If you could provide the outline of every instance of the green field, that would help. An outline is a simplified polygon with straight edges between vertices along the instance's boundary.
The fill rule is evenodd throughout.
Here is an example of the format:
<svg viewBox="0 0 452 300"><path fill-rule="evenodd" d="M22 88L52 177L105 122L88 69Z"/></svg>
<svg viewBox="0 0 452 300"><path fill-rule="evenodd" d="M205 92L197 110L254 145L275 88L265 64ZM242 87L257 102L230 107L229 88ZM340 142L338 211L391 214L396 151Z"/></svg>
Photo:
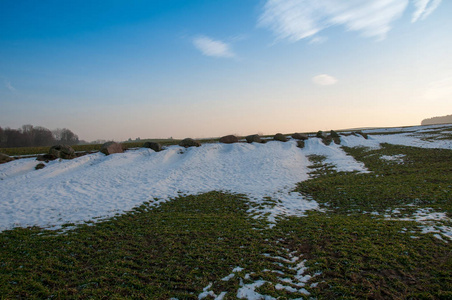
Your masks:
<svg viewBox="0 0 452 300"><path fill-rule="evenodd" d="M0 148L0 153L6 154L10 156L31 155L45 154L49 152L50 147L20 147L18 148ZM160 143L165 146L170 145L174 145L180 142L180 140L171 140L168 139L164 140L145 140L137 142L136 141L130 142L126 142L122 143L124 149L134 148L138 147L142 147L146 141L155 141ZM70 146L76 151L79 152L91 152L98 151L102 148L102 144L86 144L84 145L74 145Z"/></svg>
<svg viewBox="0 0 452 300"><path fill-rule="evenodd" d="M365 164L371 173L338 173L325 163L322 156L309 157L313 162L311 179L299 184L296 190L320 203L321 211L311 211L304 217L281 218L275 227L270 228L264 219L255 219L247 212L253 204L245 196L214 192L193 196L183 196L154 208L150 202L120 216L98 223L89 223L56 231L50 231L38 228L18 228L0 233L0 294L3 299L116 299L120 298L141 299L196 299L205 289L206 299L213 299L212 294L224 296L224 299L237 299L238 291L249 283L262 282L254 291L278 299L312 298L326 299L452 299L452 243L446 236L452 226L452 150L428 149L383 144L381 149L344 148L346 152ZM421 211L445 213L449 219L420 222L414 220ZM311 275L311 279L304 285L298 279L301 261L307 268L302 275ZM400 158L396 160L383 160L382 155ZM431 233L422 233L426 227L433 229Z"/></svg>

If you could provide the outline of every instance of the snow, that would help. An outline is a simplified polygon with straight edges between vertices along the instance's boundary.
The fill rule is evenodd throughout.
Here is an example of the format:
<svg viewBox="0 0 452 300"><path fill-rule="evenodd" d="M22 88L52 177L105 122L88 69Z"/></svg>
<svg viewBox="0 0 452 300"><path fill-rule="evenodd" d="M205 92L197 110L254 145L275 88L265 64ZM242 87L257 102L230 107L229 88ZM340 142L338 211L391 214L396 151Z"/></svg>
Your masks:
<svg viewBox="0 0 452 300"><path fill-rule="evenodd" d="M280 290L285 290L289 292L294 293L298 291L298 290L289 286L287 286L280 284L276 284L275 287L275 289Z"/></svg>
<svg viewBox="0 0 452 300"><path fill-rule="evenodd" d="M442 124L440 125L418 126L398 128L392 128L376 129L364 130L365 133L370 133L369 138L378 143L386 143L398 145L409 146L424 148L429 148L452 149L452 139L450 139L452 124ZM361 146L366 146L366 142L362 142ZM357 147L360 142L356 139ZM393 134L387 134L389 133L395 133Z"/></svg>
<svg viewBox="0 0 452 300"><path fill-rule="evenodd" d="M393 156L386 155L382 155L380 158L380 159L393 162L400 164L404 163L403 158L407 155L401 154L397 155L391 155Z"/></svg>
<svg viewBox="0 0 452 300"><path fill-rule="evenodd" d="M146 201L157 199L156 204L184 194L195 194L217 190L245 194L255 201L259 201L266 197L272 197L281 201L271 214L274 217L292 209L297 213L319 207L315 201L307 201L297 194L289 193L294 187L296 183L308 179L307 168L308 160L295 143L270 142L266 144L208 144L201 147L187 149L177 146L171 146L166 150L158 153L145 148L107 156L101 153L91 154L74 159L49 162L44 169L35 171L34 167L38 162L32 158L23 159L0 165L0 229L4 230L17 226L27 226L58 227L65 223L78 223L99 218L111 217L118 213L130 210Z"/></svg>
<svg viewBox="0 0 452 300"><path fill-rule="evenodd" d="M13 177L25 174L33 170L38 163L35 158L30 158L28 159L24 159L11 161L11 162L0 165L0 180L3 180L4 178Z"/></svg>
<svg viewBox="0 0 452 300"><path fill-rule="evenodd" d="M362 131L365 133L370 134L367 140L360 136L356 136L352 135L348 136L341 136L341 145L349 147L367 147L371 149L379 149L381 143L386 143L398 145L409 146L424 148L429 148L452 149L452 139L450 139L452 124L443 124L441 125L417 126L410 127L388 128L368 129Z"/></svg>
<svg viewBox="0 0 452 300"><path fill-rule="evenodd" d="M90 154L71 160L57 160L49 162L44 169L35 171L34 167L38 162L33 158L27 158L0 165L0 230L34 225L49 228L59 228L66 223L77 223L108 218L129 211L147 201L153 201L154 206L183 194L197 194L217 190L248 195L251 201L260 203L266 196L275 200L275 205L261 207L257 213L261 215L269 213L268 220L273 223L279 215L302 215L306 210L318 209L318 202L305 199L298 193L292 192L297 183L309 178L307 165L311 165L306 155L320 153L327 156L327 160L334 164L338 170L349 171L355 170L363 171L363 166L336 146L326 146L315 139L308 142L306 149L300 150L292 140L286 143L271 141L266 144L248 144L244 143L230 144L206 144L200 147L187 149L177 146L170 146L167 150L157 153L150 149L145 148L107 156L101 153Z"/></svg>
<svg viewBox="0 0 452 300"><path fill-rule="evenodd" d="M440 233L433 236L446 242L449 241L442 239L442 236L452 241L452 227L443 225L442 226L441 221L449 221L447 214L443 212L434 212L433 208L420 208L410 217L394 218L389 215L384 217L389 220L404 221L414 221L420 223L421 232L422 234L431 233ZM392 212L394 213L396 211L400 213L399 209ZM416 236L412 238L417 238Z"/></svg>
<svg viewBox="0 0 452 300"><path fill-rule="evenodd" d="M71 160L57 160L47 163L44 169L34 170L38 162L33 158L25 158L0 165L0 231L16 227L37 226L56 229L67 223L80 223L105 219L130 210L146 202L156 205L182 195L203 193L215 190L247 195L250 200L261 205L251 211L257 218L265 216L270 224L274 224L280 216L303 216L307 210L319 209L318 203L293 191L297 183L309 179L309 155L322 155L326 157L325 162L338 171L351 172L368 172L363 163L357 161L342 150L341 145L332 144L325 146L319 138L310 138L305 143L305 149L297 148L294 140L284 143L276 141L270 141L265 144L248 143L224 144L219 143L205 144L200 147L187 149L177 146L171 146L159 153L143 148L120 154L106 156L101 153L87 155ZM395 134L371 135L366 139L359 136L341 136L341 144L349 147L362 146L377 149L381 143L403 144L420 147L452 149L452 141L445 139L425 141L415 131L428 132L449 129L451 125L367 130L365 132L404 132ZM270 197L273 201L264 201Z"/></svg>
<svg viewBox="0 0 452 300"><path fill-rule="evenodd" d="M381 147L379 142L373 138L373 136L368 135L368 139L366 139L361 136L349 135L351 136L340 136L341 141L341 145L348 147L367 147L371 149L380 149Z"/></svg>
<svg viewBox="0 0 452 300"><path fill-rule="evenodd" d="M222 292L213 300L223 300L225 296L227 293L228 292Z"/></svg>
<svg viewBox="0 0 452 300"><path fill-rule="evenodd" d="M232 273L225 277L220 280L224 281L228 281L234 277L235 275L234 273L243 271L244 269L245 268L237 267L232 270L233 273Z"/></svg>
<svg viewBox="0 0 452 300"><path fill-rule="evenodd" d="M271 296L266 295L262 295L256 292L255 289L260 287L261 286L267 282L263 280L259 280L255 282L250 284L245 284L241 283L241 287L237 292L237 298L241 299L256 300L263 300L261 299L268 300L272 300L277 299Z"/></svg>
<svg viewBox="0 0 452 300"><path fill-rule="evenodd" d="M204 288L203 287L203 292L198 295L198 299L200 300L210 296L214 298L214 300L223 300L227 292L221 292L218 296L211 290L210 290L212 287L212 283L208 283L210 284Z"/></svg>
<svg viewBox="0 0 452 300"><path fill-rule="evenodd" d="M223 281L228 281L234 277L235 275L236 274L232 273L227 276L221 279Z"/></svg>
<svg viewBox="0 0 452 300"><path fill-rule="evenodd" d="M367 173L368 171L365 167L363 163L356 161L353 157L348 155L342 150L340 145L332 143L327 147L319 138L309 138L305 143L305 148L303 148L303 153L306 155L319 155L326 156L325 163L333 165L335 170L339 172L348 172L357 171L363 173Z"/></svg>
<svg viewBox="0 0 452 300"><path fill-rule="evenodd" d="M204 288L203 287L203 292L198 295L198 299L203 299L209 296L211 296L215 298L216 298L216 296L214 292L213 291L209 291L210 288L211 290L212 284L213 283L209 283L209 285Z"/></svg>
<svg viewBox="0 0 452 300"><path fill-rule="evenodd" d="M440 124L436 125L431 125L411 126L403 127L381 128L375 128L363 130L363 132L368 133L387 133L408 132L424 132L435 131L444 128L450 128L452 124Z"/></svg>
<svg viewBox="0 0 452 300"><path fill-rule="evenodd" d="M430 140L424 140L421 138L426 138L426 136L413 135L412 133L401 133L403 134L385 135L373 135L372 138L380 143L386 143L398 145L418 147L421 148L431 148L448 149L452 149L452 140L440 140L436 139Z"/></svg>
<svg viewBox="0 0 452 300"><path fill-rule="evenodd" d="M295 255L296 251L288 253L289 249L282 249L288 257L287 258L280 256L273 256L267 253L263 253L262 255L269 258L280 261L277 264L285 269L286 268L295 272L296 274L291 273L286 276L290 277L277 277L280 282L291 284L289 285L284 285L279 283L275 285L275 289L281 290L283 289L289 292L297 292L308 295L310 294L304 287L308 281L313 277L308 274L303 274L309 269L305 266L306 260L301 258L303 256ZM287 275L286 274L278 270L264 270L282 275ZM320 275L322 273L317 273L313 275L316 276ZM301 289L293 288L297 287Z"/></svg>

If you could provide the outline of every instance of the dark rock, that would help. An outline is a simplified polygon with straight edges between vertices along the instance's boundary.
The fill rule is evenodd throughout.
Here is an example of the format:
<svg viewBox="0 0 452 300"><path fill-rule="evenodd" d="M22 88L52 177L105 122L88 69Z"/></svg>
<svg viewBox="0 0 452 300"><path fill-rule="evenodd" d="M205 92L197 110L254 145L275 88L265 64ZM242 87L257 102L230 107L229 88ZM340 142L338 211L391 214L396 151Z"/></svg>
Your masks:
<svg viewBox="0 0 452 300"><path fill-rule="evenodd" d="M56 145L51 147L48 154L56 157L57 158L68 159L72 159L76 157L75 152L73 148L67 145Z"/></svg>
<svg viewBox="0 0 452 300"><path fill-rule="evenodd" d="M263 143L263 141L258 134L254 134L256 135L250 135L246 137L246 139L247 143L251 143L255 142L258 143Z"/></svg>
<svg viewBox="0 0 452 300"><path fill-rule="evenodd" d="M366 139L368 139L368 135L367 134L362 132L363 131L357 131L357 135L358 134L365 138Z"/></svg>
<svg viewBox="0 0 452 300"><path fill-rule="evenodd" d="M37 161L43 161L47 162L57 159L57 157L51 154L44 154L42 155L38 155L37 157Z"/></svg>
<svg viewBox="0 0 452 300"><path fill-rule="evenodd" d="M332 143L333 139L331 135L329 135L327 136L322 138L323 143L326 145L330 145Z"/></svg>
<svg viewBox="0 0 452 300"><path fill-rule="evenodd" d="M306 147L305 146L305 141L303 140L298 140L297 143L297 147L302 148Z"/></svg>
<svg viewBox="0 0 452 300"><path fill-rule="evenodd" d="M366 138L364 139L368 139L368 135L367 134L362 132L363 131L357 131L353 132L350 134L358 137L360 136Z"/></svg>
<svg viewBox="0 0 452 300"><path fill-rule="evenodd" d="M306 134L302 133L294 133L292 136L293 139L302 140L307 140L308 138L308 136Z"/></svg>
<svg viewBox="0 0 452 300"><path fill-rule="evenodd" d="M323 138L322 139L322 140L325 145L330 145L333 141L334 143L339 145L341 142L340 137L334 137L333 135L329 135Z"/></svg>
<svg viewBox="0 0 452 300"><path fill-rule="evenodd" d="M238 138L234 135L226 135L228 136L224 136L220 138L219 142L229 144L233 143L237 143L238 142Z"/></svg>
<svg viewBox="0 0 452 300"><path fill-rule="evenodd" d="M145 142L143 146L145 148L149 148L155 151L156 152L162 151L162 147L161 144L154 142Z"/></svg>
<svg viewBox="0 0 452 300"><path fill-rule="evenodd" d="M186 148L191 147L199 147L202 145L199 142L194 140L190 138L184 138L178 145Z"/></svg>
<svg viewBox="0 0 452 300"><path fill-rule="evenodd" d="M0 154L0 164L6 163L11 161L15 159L5 154L1 153Z"/></svg>
<svg viewBox="0 0 452 300"><path fill-rule="evenodd" d="M274 140L280 141L282 142L286 142L287 140L286 136L282 135L284 134L278 133L274 136Z"/></svg>
<svg viewBox="0 0 452 300"><path fill-rule="evenodd" d="M46 165L44 163L40 163L36 165L35 168L37 170L43 169Z"/></svg>
<svg viewBox="0 0 452 300"><path fill-rule="evenodd" d="M122 145L118 143L111 141L112 142L107 142L103 144L100 150L100 152L105 153L103 154L108 155L116 153L123 153L124 151Z"/></svg>
<svg viewBox="0 0 452 300"><path fill-rule="evenodd" d="M339 138L339 135L336 131L332 130L331 129L330 134L333 138Z"/></svg>
<svg viewBox="0 0 452 300"><path fill-rule="evenodd" d="M325 136L323 132L319 130L316 134L317 139L318 138L323 138L321 139L325 138Z"/></svg>

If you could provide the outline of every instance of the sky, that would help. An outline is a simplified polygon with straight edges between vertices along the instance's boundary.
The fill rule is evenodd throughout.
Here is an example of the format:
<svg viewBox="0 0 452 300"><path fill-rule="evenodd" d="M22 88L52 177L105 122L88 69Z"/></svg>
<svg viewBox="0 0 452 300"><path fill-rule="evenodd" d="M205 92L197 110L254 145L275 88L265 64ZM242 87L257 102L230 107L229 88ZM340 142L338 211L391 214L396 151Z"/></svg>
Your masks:
<svg viewBox="0 0 452 300"><path fill-rule="evenodd" d="M238 135L288 133L366 127L385 127L417 125L425 118L452 114L452 17L452 1L430 0L207 0L66 1L0 0L0 126L14 128L27 124L49 128L69 128L83 140L91 141L101 139L121 141L130 138L203 138L234 134Z"/></svg>

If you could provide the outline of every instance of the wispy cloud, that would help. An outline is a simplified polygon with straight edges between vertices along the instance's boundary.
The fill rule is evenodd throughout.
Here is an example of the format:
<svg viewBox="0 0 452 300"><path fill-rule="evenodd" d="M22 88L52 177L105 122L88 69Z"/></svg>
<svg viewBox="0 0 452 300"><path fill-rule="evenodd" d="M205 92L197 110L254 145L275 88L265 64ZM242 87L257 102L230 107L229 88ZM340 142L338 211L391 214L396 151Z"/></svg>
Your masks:
<svg viewBox="0 0 452 300"><path fill-rule="evenodd" d="M314 36L309 42L309 44L322 44L327 41L328 38L320 36Z"/></svg>
<svg viewBox="0 0 452 300"><path fill-rule="evenodd" d="M16 91L16 90L12 85L10 81L4 80L4 85L8 90L12 92Z"/></svg>
<svg viewBox="0 0 452 300"><path fill-rule="evenodd" d="M319 74L321 75L314 76L312 79L312 80L315 84L323 86L332 85L336 84L338 81L335 77L325 74Z"/></svg>
<svg viewBox="0 0 452 300"><path fill-rule="evenodd" d="M416 9L412 17L412 22L416 22L418 20L423 20L428 16L440 5L441 1L442 0L414 0L414 4Z"/></svg>
<svg viewBox="0 0 452 300"><path fill-rule="evenodd" d="M208 37L204 36L200 36L193 39L193 43L196 48L201 51L204 55L208 56L219 57L229 58L236 57L230 46L226 43L218 40L214 40Z"/></svg>
<svg viewBox="0 0 452 300"><path fill-rule="evenodd" d="M402 16L408 5L409 0L381 0L375 1L363 0L267 0L263 8L263 12L258 21L258 26L270 28L280 39L286 39L293 42L309 37L312 39L321 31L331 26L342 25L348 30L360 32L364 37L373 37L379 40L385 39L387 34L391 29L392 23ZM412 21L414 22L419 19L423 19L433 12L440 5L441 0L412 0L416 8Z"/></svg>

